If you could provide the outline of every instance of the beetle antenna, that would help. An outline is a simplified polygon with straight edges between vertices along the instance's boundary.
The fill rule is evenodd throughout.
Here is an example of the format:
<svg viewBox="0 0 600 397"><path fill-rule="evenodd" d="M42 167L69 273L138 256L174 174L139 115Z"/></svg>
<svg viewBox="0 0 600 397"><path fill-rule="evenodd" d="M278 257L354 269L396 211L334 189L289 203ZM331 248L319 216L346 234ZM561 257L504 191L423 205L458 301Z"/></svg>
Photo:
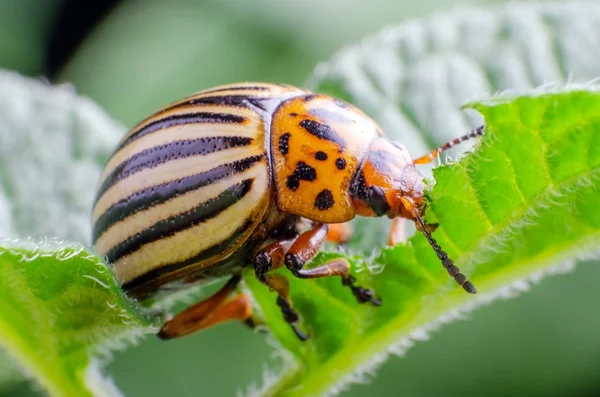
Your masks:
<svg viewBox="0 0 600 397"><path fill-rule="evenodd" d="M447 150L456 145L460 143L476 137L484 135L484 130L485 126L482 125L472 130L468 133L458 138L452 140L435 149L430 153L413 160L413 164L417 164L421 165L426 164L432 161L442 152Z"/></svg>
<svg viewBox="0 0 600 397"><path fill-rule="evenodd" d="M429 243L436 253L442 264L447 271L449 275L453 277L456 282L461 285L466 292L473 294L477 293L475 286L469 281L465 275L461 273L459 269L449 257L445 251L443 251L431 234L423 220L417 212L418 211L413 211L413 215L417 224L418 229L422 232Z"/></svg>

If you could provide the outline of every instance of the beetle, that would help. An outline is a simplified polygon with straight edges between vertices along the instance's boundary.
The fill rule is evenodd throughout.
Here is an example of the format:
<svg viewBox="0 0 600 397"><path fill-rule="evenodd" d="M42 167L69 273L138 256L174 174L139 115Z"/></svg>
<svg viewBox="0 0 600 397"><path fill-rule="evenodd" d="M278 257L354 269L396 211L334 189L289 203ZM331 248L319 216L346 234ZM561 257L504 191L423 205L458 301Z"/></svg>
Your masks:
<svg viewBox="0 0 600 397"><path fill-rule="evenodd" d="M359 109L338 99L282 84L243 83L220 86L205 90L167 106L144 120L126 134L107 163L99 180L93 211L93 241L96 251L107 258L126 293L135 299L142 300L210 278L231 276L228 282L214 295L186 309L165 323L157 336L164 339L179 337L227 320L251 321L252 311L249 298L237 289L244 266L251 263L258 279L277 294L277 302L285 319L300 339L309 337L298 325L299 318L290 299L287 278L272 271L284 266L299 279L339 276L360 303L382 304L371 289L358 286L345 259L338 258L316 267L306 267L327 238L339 241L345 239L344 224L356 216L402 218L411 219L425 236L449 274L470 294L477 291L431 236L432 226L423 222L425 180L414 165L429 163L441 152L460 142L484 134L481 126L414 161L404 146L385 137L375 122ZM308 222L310 226L304 231L299 225Z"/></svg>

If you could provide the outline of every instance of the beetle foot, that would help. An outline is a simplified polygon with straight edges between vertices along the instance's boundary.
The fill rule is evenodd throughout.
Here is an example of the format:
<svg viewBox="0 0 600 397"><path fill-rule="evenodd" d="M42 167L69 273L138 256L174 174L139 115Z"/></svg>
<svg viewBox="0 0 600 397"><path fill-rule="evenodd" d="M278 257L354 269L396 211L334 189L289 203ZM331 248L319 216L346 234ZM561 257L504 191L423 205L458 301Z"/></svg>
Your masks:
<svg viewBox="0 0 600 397"><path fill-rule="evenodd" d="M353 276L350 276L342 278L342 284L349 287L356 298L360 303L364 303L369 302L376 306L381 306L382 302L380 298L374 296L373 290L354 285L356 281Z"/></svg>
<svg viewBox="0 0 600 397"><path fill-rule="evenodd" d="M284 318L287 323L289 323L292 329L298 338L302 341L306 341L310 337L309 334L302 331L298 328L297 324L300 319L299 315L298 315L287 300L277 297L277 304L280 308L282 312Z"/></svg>

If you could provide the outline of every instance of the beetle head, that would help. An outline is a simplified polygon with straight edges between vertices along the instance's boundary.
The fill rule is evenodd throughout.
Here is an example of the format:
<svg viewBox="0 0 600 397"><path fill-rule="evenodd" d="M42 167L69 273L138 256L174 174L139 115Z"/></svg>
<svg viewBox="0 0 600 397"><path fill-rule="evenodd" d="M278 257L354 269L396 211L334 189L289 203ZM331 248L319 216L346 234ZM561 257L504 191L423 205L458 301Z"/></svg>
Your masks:
<svg viewBox="0 0 600 397"><path fill-rule="evenodd" d="M407 207L407 200L418 210L423 204L424 177L416 170L408 150L402 145L380 136L371 146L366 159L360 171L356 174L351 187L354 206L357 214L364 216L386 216L393 218L398 216L414 220L414 211Z"/></svg>

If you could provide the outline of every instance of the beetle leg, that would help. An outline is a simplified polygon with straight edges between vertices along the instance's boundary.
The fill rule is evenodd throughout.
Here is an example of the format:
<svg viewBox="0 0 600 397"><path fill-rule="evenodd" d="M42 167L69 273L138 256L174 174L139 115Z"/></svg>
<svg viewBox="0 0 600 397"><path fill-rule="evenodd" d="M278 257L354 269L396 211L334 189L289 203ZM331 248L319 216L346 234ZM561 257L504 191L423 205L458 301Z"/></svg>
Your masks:
<svg viewBox="0 0 600 397"><path fill-rule="evenodd" d="M303 268L306 263L315 256L327 236L328 224L316 223L313 228L305 232L298 237L291 246L284 258L285 265L296 277L303 278L316 278L332 276L340 276L342 279L342 284L349 287L359 302L370 302L377 306L381 305L381 301L373 296L373 291L369 289L363 288L355 285L355 278L349 273L350 265L348 261L342 258L336 258L318 267L307 269Z"/></svg>
<svg viewBox="0 0 600 397"><path fill-rule="evenodd" d="M344 244L348 242L352 235L353 230L350 222L344 222L346 223L328 224L328 230L326 240L330 242L340 244Z"/></svg>
<svg viewBox="0 0 600 397"><path fill-rule="evenodd" d="M158 337L164 340L171 339L188 335L192 333L229 320L247 321L251 319L252 310L249 298L244 294L240 294L230 299L228 299L241 279L241 276L235 275L217 292L210 297L188 308L165 323L159 332Z"/></svg>
<svg viewBox="0 0 600 397"><path fill-rule="evenodd" d="M437 148L428 154L425 155L413 160L413 164L417 164L421 165L426 164L432 161L442 152L449 149L455 145L473 138L484 135L484 126L479 126L468 133L460 137L447 142L438 148Z"/></svg>
<svg viewBox="0 0 600 397"><path fill-rule="evenodd" d="M393 246L401 242L405 242L407 238L406 233L406 222L405 218L395 217L393 220L388 237L388 245Z"/></svg>
<svg viewBox="0 0 600 397"><path fill-rule="evenodd" d="M277 304L281 310L285 321L289 323L294 332L300 340L304 340L308 339L308 335L301 331L297 326L299 320L299 316L295 311L289 297L289 283L284 276L276 274L270 274L270 272L279 268L283 265L285 253L291 245L293 240L281 240L273 243L265 247L256 254L252 261L257 279L274 291L278 293Z"/></svg>

